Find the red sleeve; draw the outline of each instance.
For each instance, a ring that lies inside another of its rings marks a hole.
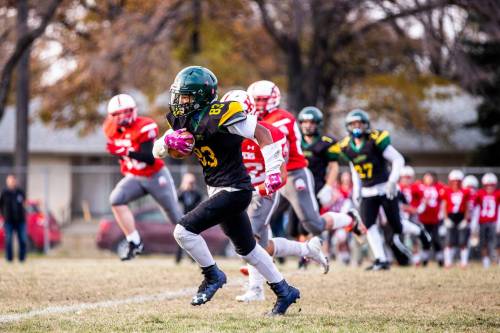
[[[135,135],[134,135],[136,139],[138,144],[145,142],[155,140],[159,133],[159,129],[157,125],[152,119],[146,118],[145,120],[141,121],[135,129]]]
[[[482,199],[481,190],[479,190],[476,194],[474,202],[474,206],[480,206],[481,204]]]
[[[273,142],[277,142],[282,139],[285,138],[285,135],[278,129],[271,124],[261,121],[258,122],[258,123],[270,131],[273,141]]]

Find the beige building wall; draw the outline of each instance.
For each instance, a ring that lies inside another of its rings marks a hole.
[[[27,199],[39,200],[43,209],[44,200],[47,192],[48,197],[47,202],[49,209],[59,223],[64,223],[70,220],[71,214],[71,193],[72,189],[71,174],[71,161],[69,157],[51,156],[36,156],[31,155],[29,165],[28,180]]]

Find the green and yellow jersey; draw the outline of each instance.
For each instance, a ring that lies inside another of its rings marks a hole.
[[[352,137],[348,136],[341,140],[331,148],[331,153],[336,156],[344,159],[353,164],[355,169],[359,175],[363,187],[370,187],[387,181],[390,173],[389,168],[389,164],[383,156],[384,150],[390,145],[391,141],[390,136],[388,131],[373,130],[362,137],[362,142],[360,146],[356,146]]]
[[[209,106],[205,107],[202,111],[182,117],[175,117],[170,113],[167,114],[167,119],[171,127],[175,130],[185,128],[195,137],[195,146],[193,151],[203,169],[203,172],[206,184],[213,187],[229,187],[252,190],[250,179],[242,162],[241,144],[244,138],[238,135],[229,133],[227,127],[245,120],[246,116],[239,102],[224,102],[214,101]]]

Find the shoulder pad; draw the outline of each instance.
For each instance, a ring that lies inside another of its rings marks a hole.
[[[327,136],[323,136],[322,135],[321,140],[328,143],[333,143],[334,141],[333,139]]]
[[[215,116],[219,119],[218,124],[219,127],[223,126],[225,127],[230,126],[247,118],[240,103],[232,101],[230,102],[221,102],[212,104],[208,115]]]
[[[370,133],[370,138],[375,141],[376,146],[380,147],[383,151],[391,142],[389,132],[386,130],[381,131],[375,130]]]
[[[348,146],[350,139],[350,138],[351,137],[348,136],[344,137],[344,138],[340,140],[339,144],[341,148],[344,148]]]

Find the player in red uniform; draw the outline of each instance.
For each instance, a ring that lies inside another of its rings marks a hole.
[[[444,263],[443,260],[442,247],[439,235],[439,229],[442,211],[442,202],[444,191],[442,183],[438,182],[436,174],[432,172],[425,172],[422,182],[418,182],[419,191],[422,193],[422,198],[418,208],[417,207],[418,218],[421,223],[423,223],[426,230],[431,235],[433,248],[438,262],[441,267]],[[427,265],[429,258],[429,251],[423,251],[422,261],[424,266]]]
[[[491,262],[490,257],[494,257],[494,252],[495,234],[500,232],[500,192],[496,189],[498,181],[496,175],[492,173],[487,173],[482,177],[481,182],[483,187],[477,192],[475,200],[474,218],[472,222],[472,232],[477,234],[479,228],[479,243],[484,267],[488,268]]]
[[[279,190],[280,198],[286,199],[307,231],[316,236],[327,230],[332,230],[348,226],[354,225],[353,232],[357,234],[364,233],[366,229],[363,224],[356,210],[352,209],[346,214],[332,212],[328,212],[320,216],[318,204],[315,197],[313,176],[307,167],[308,163],[301,149],[301,132],[294,116],[289,112],[279,107],[280,103],[280,90],[272,81],[263,80],[252,83],[246,91],[254,98],[256,105],[256,115],[265,122],[271,124],[282,132],[286,136],[289,146],[289,157],[287,165],[288,178],[286,184]],[[297,251],[283,238],[274,238],[272,243],[274,256],[281,257],[285,256],[296,255]]]
[[[172,223],[177,223],[182,216],[178,203],[173,180],[168,170],[161,159],[154,158],[152,154],[153,143],[159,132],[157,124],[150,118],[137,116],[137,107],[133,98],[126,94],[120,94],[113,97],[108,104],[108,116],[103,125],[104,132],[108,140],[107,149],[111,155],[118,156],[122,174],[125,176],[115,187],[110,196],[110,200],[112,211],[128,242],[128,250],[120,255],[122,260],[130,260],[143,251],[144,246],[135,225],[134,217],[127,204],[132,201],[150,193],[163,208]]]
[[[462,184],[462,188],[468,190],[469,194],[469,199],[467,203],[468,216],[467,223],[468,223],[467,230],[467,238],[465,241],[466,245],[465,249],[461,250],[460,255],[460,265],[462,268],[466,268],[468,264],[469,254],[469,240],[471,232],[471,222],[473,218],[474,205],[475,199],[479,185],[477,178],[473,175],[468,175],[463,178]]]
[[[277,192],[269,195],[266,190],[264,184],[266,171],[264,158],[257,142],[251,139],[245,139],[242,143],[242,150],[243,162],[251,179],[252,186],[256,189],[253,196],[252,201],[248,209],[248,213],[254,235],[260,245],[267,250],[270,255],[274,255],[273,239],[269,240],[269,225],[270,219],[277,205],[278,197]],[[321,264],[326,273],[328,270],[328,260],[325,254],[321,250],[321,239],[315,237],[306,243],[302,243],[290,240],[283,240],[283,242],[287,242],[287,246],[298,250],[298,255],[308,257]],[[264,298],[264,279],[254,266],[248,264],[245,268],[249,276],[248,290],[243,294],[236,297],[236,300],[245,302],[263,300]],[[252,97],[246,91],[240,90],[231,90],[224,95],[221,99],[222,102],[237,101],[242,105],[244,112],[254,117],[255,103]],[[273,144],[280,144],[284,160],[288,161],[288,144],[285,136],[280,130],[265,122],[258,122],[263,126],[269,130],[273,140]],[[282,165],[281,176],[284,185],[287,179],[287,172],[284,164]]]
[[[468,225],[467,221],[469,217],[468,202],[469,204],[470,193],[467,189],[463,189],[461,184],[465,175],[459,170],[452,170],[448,176],[448,187],[445,188],[444,195],[444,224],[447,230],[445,247],[444,252],[444,259],[445,267],[450,268],[452,265],[456,247],[460,247],[461,254],[467,251],[468,229]]]
[[[408,235],[414,240],[413,257],[413,263],[418,266],[421,262],[422,252],[431,250],[430,249],[432,239],[430,235],[418,220],[417,213],[418,206],[421,204],[422,194],[419,187],[419,183],[415,182],[415,170],[410,166],[407,165],[402,168],[398,185],[399,185],[400,191],[398,195],[401,209],[401,220],[403,227],[403,232]],[[414,236],[417,236],[420,240],[422,249],[420,249]]]

